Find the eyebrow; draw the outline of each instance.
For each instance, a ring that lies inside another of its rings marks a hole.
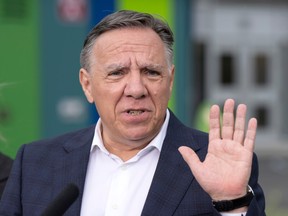
[[[164,70],[164,66],[163,66],[159,64],[145,64],[141,65],[137,65],[141,68],[139,69],[145,69],[145,68],[153,70],[160,71]],[[127,69],[130,67],[128,66],[127,66],[115,63],[116,64],[111,64],[106,67],[105,68],[110,71],[116,70]]]
[[[159,71],[165,70],[163,69],[165,68],[161,65],[157,64],[148,64],[146,65],[142,65],[141,68],[145,68],[154,70]]]
[[[127,68],[128,67],[120,64],[111,64],[106,67],[105,68],[110,71],[117,70],[119,70]]]

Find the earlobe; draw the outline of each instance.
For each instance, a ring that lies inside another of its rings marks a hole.
[[[84,93],[89,103],[93,103],[94,101],[92,94],[92,92],[91,79],[90,79],[91,77],[88,71],[83,68],[81,68],[79,72],[79,80],[82,87]]]

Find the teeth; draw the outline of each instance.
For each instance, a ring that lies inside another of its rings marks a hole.
[[[140,110],[139,111],[133,110],[135,111],[129,111],[129,114],[132,115],[139,115],[144,112]]]

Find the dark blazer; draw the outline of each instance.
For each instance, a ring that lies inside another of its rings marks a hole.
[[[51,139],[37,142],[27,145],[23,145],[19,151],[16,159],[0,205],[0,216],[22,215],[29,216],[38,216],[53,199],[68,183],[73,182],[80,188],[80,195],[64,215],[79,216],[88,161],[95,126],[94,126]],[[171,113],[167,134],[164,141],[156,171],[143,209],[142,216],[165,216],[220,215],[212,206],[211,198],[206,194],[193,176],[189,168],[178,151],[178,147],[184,145],[189,146],[194,149],[203,161],[207,152],[207,145],[208,141],[207,134],[189,128],[184,125]],[[264,210],[264,196],[262,190],[257,182],[258,178],[258,168],[257,159],[255,155],[253,162],[253,166],[251,178],[249,183],[255,192],[256,196],[250,205],[247,216],[260,216],[265,215]]]
[[[2,194],[6,184],[13,162],[13,160],[7,156],[3,154],[0,151],[0,200],[2,195]]]

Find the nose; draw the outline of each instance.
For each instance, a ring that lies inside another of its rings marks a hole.
[[[142,98],[146,96],[148,92],[145,85],[144,78],[145,77],[142,77],[140,72],[138,71],[132,71],[134,72],[130,72],[128,77],[127,78],[127,82],[125,87],[124,94],[129,97],[132,97],[136,99]]]

